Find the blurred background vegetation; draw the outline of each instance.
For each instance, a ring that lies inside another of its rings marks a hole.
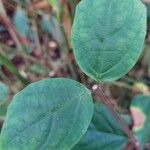
[[[84,84],[90,88],[94,83],[94,81],[87,77],[79,68],[74,58],[71,43],[71,27],[75,12],[75,8],[79,0],[0,0],[0,128],[1,128],[8,106],[11,101],[13,96],[30,83],[46,78],[55,77],[65,77],[74,79]],[[148,22],[147,35],[145,40],[145,44],[143,49],[143,53],[135,67],[124,77],[118,81],[104,84],[105,91],[107,95],[113,102],[115,107],[121,112],[128,113],[128,108],[131,98],[137,94],[141,93],[148,94],[150,93],[150,5],[146,4],[148,12]]]

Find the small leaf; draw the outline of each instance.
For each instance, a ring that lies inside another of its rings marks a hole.
[[[0,82],[0,103],[4,100],[6,99],[9,94],[9,89],[7,85],[2,82]]]
[[[26,11],[19,6],[18,6],[15,12],[13,20],[15,26],[20,35],[24,37],[27,37],[29,33],[30,29],[29,23],[29,19],[28,19]]]
[[[47,69],[43,66],[39,64],[35,64],[31,66],[30,70],[34,73],[38,75],[44,75],[48,74],[48,73]]]
[[[137,139],[140,143],[142,146],[143,147],[150,138],[150,96],[138,95],[140,96],[137,96],[132,100],[130,108],[134,123],[133,130],[135,135]]]
[[[74,150],[114,150],[120,150],[124,149],[128,141],[126,136],[123,132],[119,126],[116,122],[112,115],[106,108],[104,105],[96,104],[95,106],[94,113],[92,121],[92,123],[89,127],[88,131],[86,133],[80,141],[73,149]]]
[[[64,38],[59,24],[55,17],[53,15],[45,14],[43,13],[42,15],[42,19],[41,24],[43,31],[44,31],[52,35],[53,39],[57,41],[55,42],[59,42],[58,43],[61,47],[64,42]]]
[[[23,41],[21,42],[23,42],[22,45],[23,50],[27,53],[31,53],[32,51],[32,46],[29,46],[29,42],[27,42],[29,38],[30,40],[30,37],[33,41],[33,34],[34,34],[31,29],[30,26],[29,18],[28,18],[26,10],[22,8],[22,7],[18,5],[13,18],[13,22],[15,27],[17,31],[21,36]]]
[[[89,76],[94,79],[98,81],[112,81],[120,78],[127,73],[134,66],[142,52],[143,46],[144,41],[146,33],[146,9],[140,0],[94,0],[82,0],[78,5],[76,11],[72,32],[72,42],[75,56],[79,65],[83,71]]]
[[[50,79],[41,81],[32,84],[16,95],[13,100],[9,107],[4,125],[2,129],[1,136],[1,145],[0,149],[11,150],[59,150],[70,150],[80,139],[87,130],[91,120],[92,116],[93,108],[93,104],[90,92],[84,86],[77,82],[69,79],[59,78]]]
[[[48,0],[49,4],[53,7],[54,12],[56,12],[57,19],[60,21],[60,17],[61,9],[62,6],[60,0]]]

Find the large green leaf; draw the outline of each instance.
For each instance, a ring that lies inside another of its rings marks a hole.
[[[9,150],[69,150],[76,144],[87,130],[91,120],[92,116],[93,108],[93,104],[90,92],[84,86],[77,82],[69,79],[59,78],[54,78],[52,79],[44,80],[30,85],[14,97],[12,102],[9,107],[4,125],[2,129],[1,138],[1,145],[0,149]]]
[[[9,94],[9,89],[7,85],[2,82],[0,82],[0,104],[3,100],[7,99],[6,98]]]
[[[140,143],[142,146],[143,147],[150,138],[150,96],[138,95],[140,96],[137,96],[132,100],[130,108],[131,111],[133,116],[134,124],[133,130],[135,135],[137,139]]]
[[[146,32],[146,9],[140,0],[94,0],[82,0],[78,5],[76,11],[72,32],[72,42],[75,56],[79,65],[84,72],[92,78],[98,81],[112,81],[118,79],[127,73],[134,65],[138,59],[142,51],[143,45],[144,40]]]
[[[86,133],[80,141],[73,149],[74,150],[123,150],[125,147],[128,141],[126,136],[119,126],[116,122],[116,121],[112,115],[106,108],[105,106],[98,104],[95,105],[94,113],[92,121],[92,123]]]

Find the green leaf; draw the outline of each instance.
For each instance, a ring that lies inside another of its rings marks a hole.
[[[98,81],[112,81],[120,78],[128,72],[134,65],[138,59],[142,51],[145,36],[146,32],[146,9],[140,0],[94,0],[82,0],[78,5],[76,11],[72,32],[72,42],[75,56],[79,65],[83,71],[89,76],[94,79]]]
[[[64,44],[64,38],[62,33],[61,28],[57,20],[54,16],[54,15],[45,14],[43,13],[42,15],[41,26],[43,30],[44,31],[50,34],[51,34],[55,41],[56,40],[59,44],[60,46]]]
[[[50,79],[41,81],[32,84],[16,95],[13,100],[8,109],[6,119],[4,125],[2,129],[1,138],[1,145],[0,149],[11,150],[38,150],[70,150],[80,139],[87,130],[91,120],[93,111],[93,104],[90,92],[84,86],[77,82],[69,79],[59,78]]]
[[[34,33],[33,33],[30,25],[30,21],[27,15],[27,13],[25,9],[23,9],[19,4],[16,9],[15,13],[13,17],[13,22],[15,27],[17,31],[21,36],[24,41],[25,41],[29,40],[27,39],[34,40],[33,37]],[[29,46],[29,44],[25,42],[22,46],[23,50],[27,53],[31,53],[32,52],[32,48],[33,47]]]
[[[21,36],[26,37],[28,36],[30,30],[29,19],[28,19],[26,11],[19,6],[18,6],[15,12],[13,20],[15,26],[17,30]]]
[[[134,122],[134,125],[133,130],[135,135],[137,139],[140,143],[142,146],[143,147],[150,138],[150,96],[138,95],[140,96],[137,96],[132,100],[130,108],[133,118]]]
[[[119,126],[116,122],[112,115],[106,108],[104,105],[96,104],[94,108],[94,113],[92,121],[92,123],[89,127],[88,131],[86,133],[80,141],[73,149],[74,150],[114,150],[120,150],[124,149],[128,141],[126,136]]]
[[[0,103],[4,100],[6,99],[9,94],[9,89],[7,85],[2,82],[0,82]]]
[[[117,122],[116,118],[114,118],[114,117],[110,111],[102,104],[100,104],[96,103],[94,109],[94,113],[93,117],[92,122],[95,126],[97,130],[105,132],[109,132],[114,134],[114,133],[116,134],[125,135],[125,134],[123,130]],[[127,115],[122,115],[122,117],[125,121],[125,123],[126,121],[128,125],[129,124],[129,120],[128,122],[129,116]]]

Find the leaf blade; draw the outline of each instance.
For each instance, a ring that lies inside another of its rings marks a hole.
[[[8,112],[4,126],[2,130],[2,138],[8,143],[3,145],[6,146],[6,150],[14,147],[15,150],[21,149],[26,150],[27,148],[32,150],[43,149],[47,150],[52,149],[61,150],[59,149],[69,150],[82,136],[86,131],[90,122],[92,115],[92,99],[88,90],[82,85],[72,80],[66,79],[59,78],[55,79],[51,79],[38,82],[30,85],[14,97],[12,104],[8,107]],[[17,113],[15,116],[16,110],[17,108]],[[14,131],[10,129],[13,127]],[[32,94],[33,91],[34,97]],[[25,107],[23,104],[24,101]],[[10,139],[14,139],[13,141]],[[76,131],[76,133],[73,132]]]
[[[78,4],[74,21],[72,32],[72,42],[75,56],[78,63],[80,67],[83,71],[85,73],[92,78],[98,81],[112,81],[120,78],[128,72],[134,65],[138,59],[142,51],[142,49],[146,32],[146,10],[144,5],[140,1],[136,0],[118,1],[114,0],[110,2],[105,0],[100,1],[92,0],[94,1],[87,0],[83,0]]]

